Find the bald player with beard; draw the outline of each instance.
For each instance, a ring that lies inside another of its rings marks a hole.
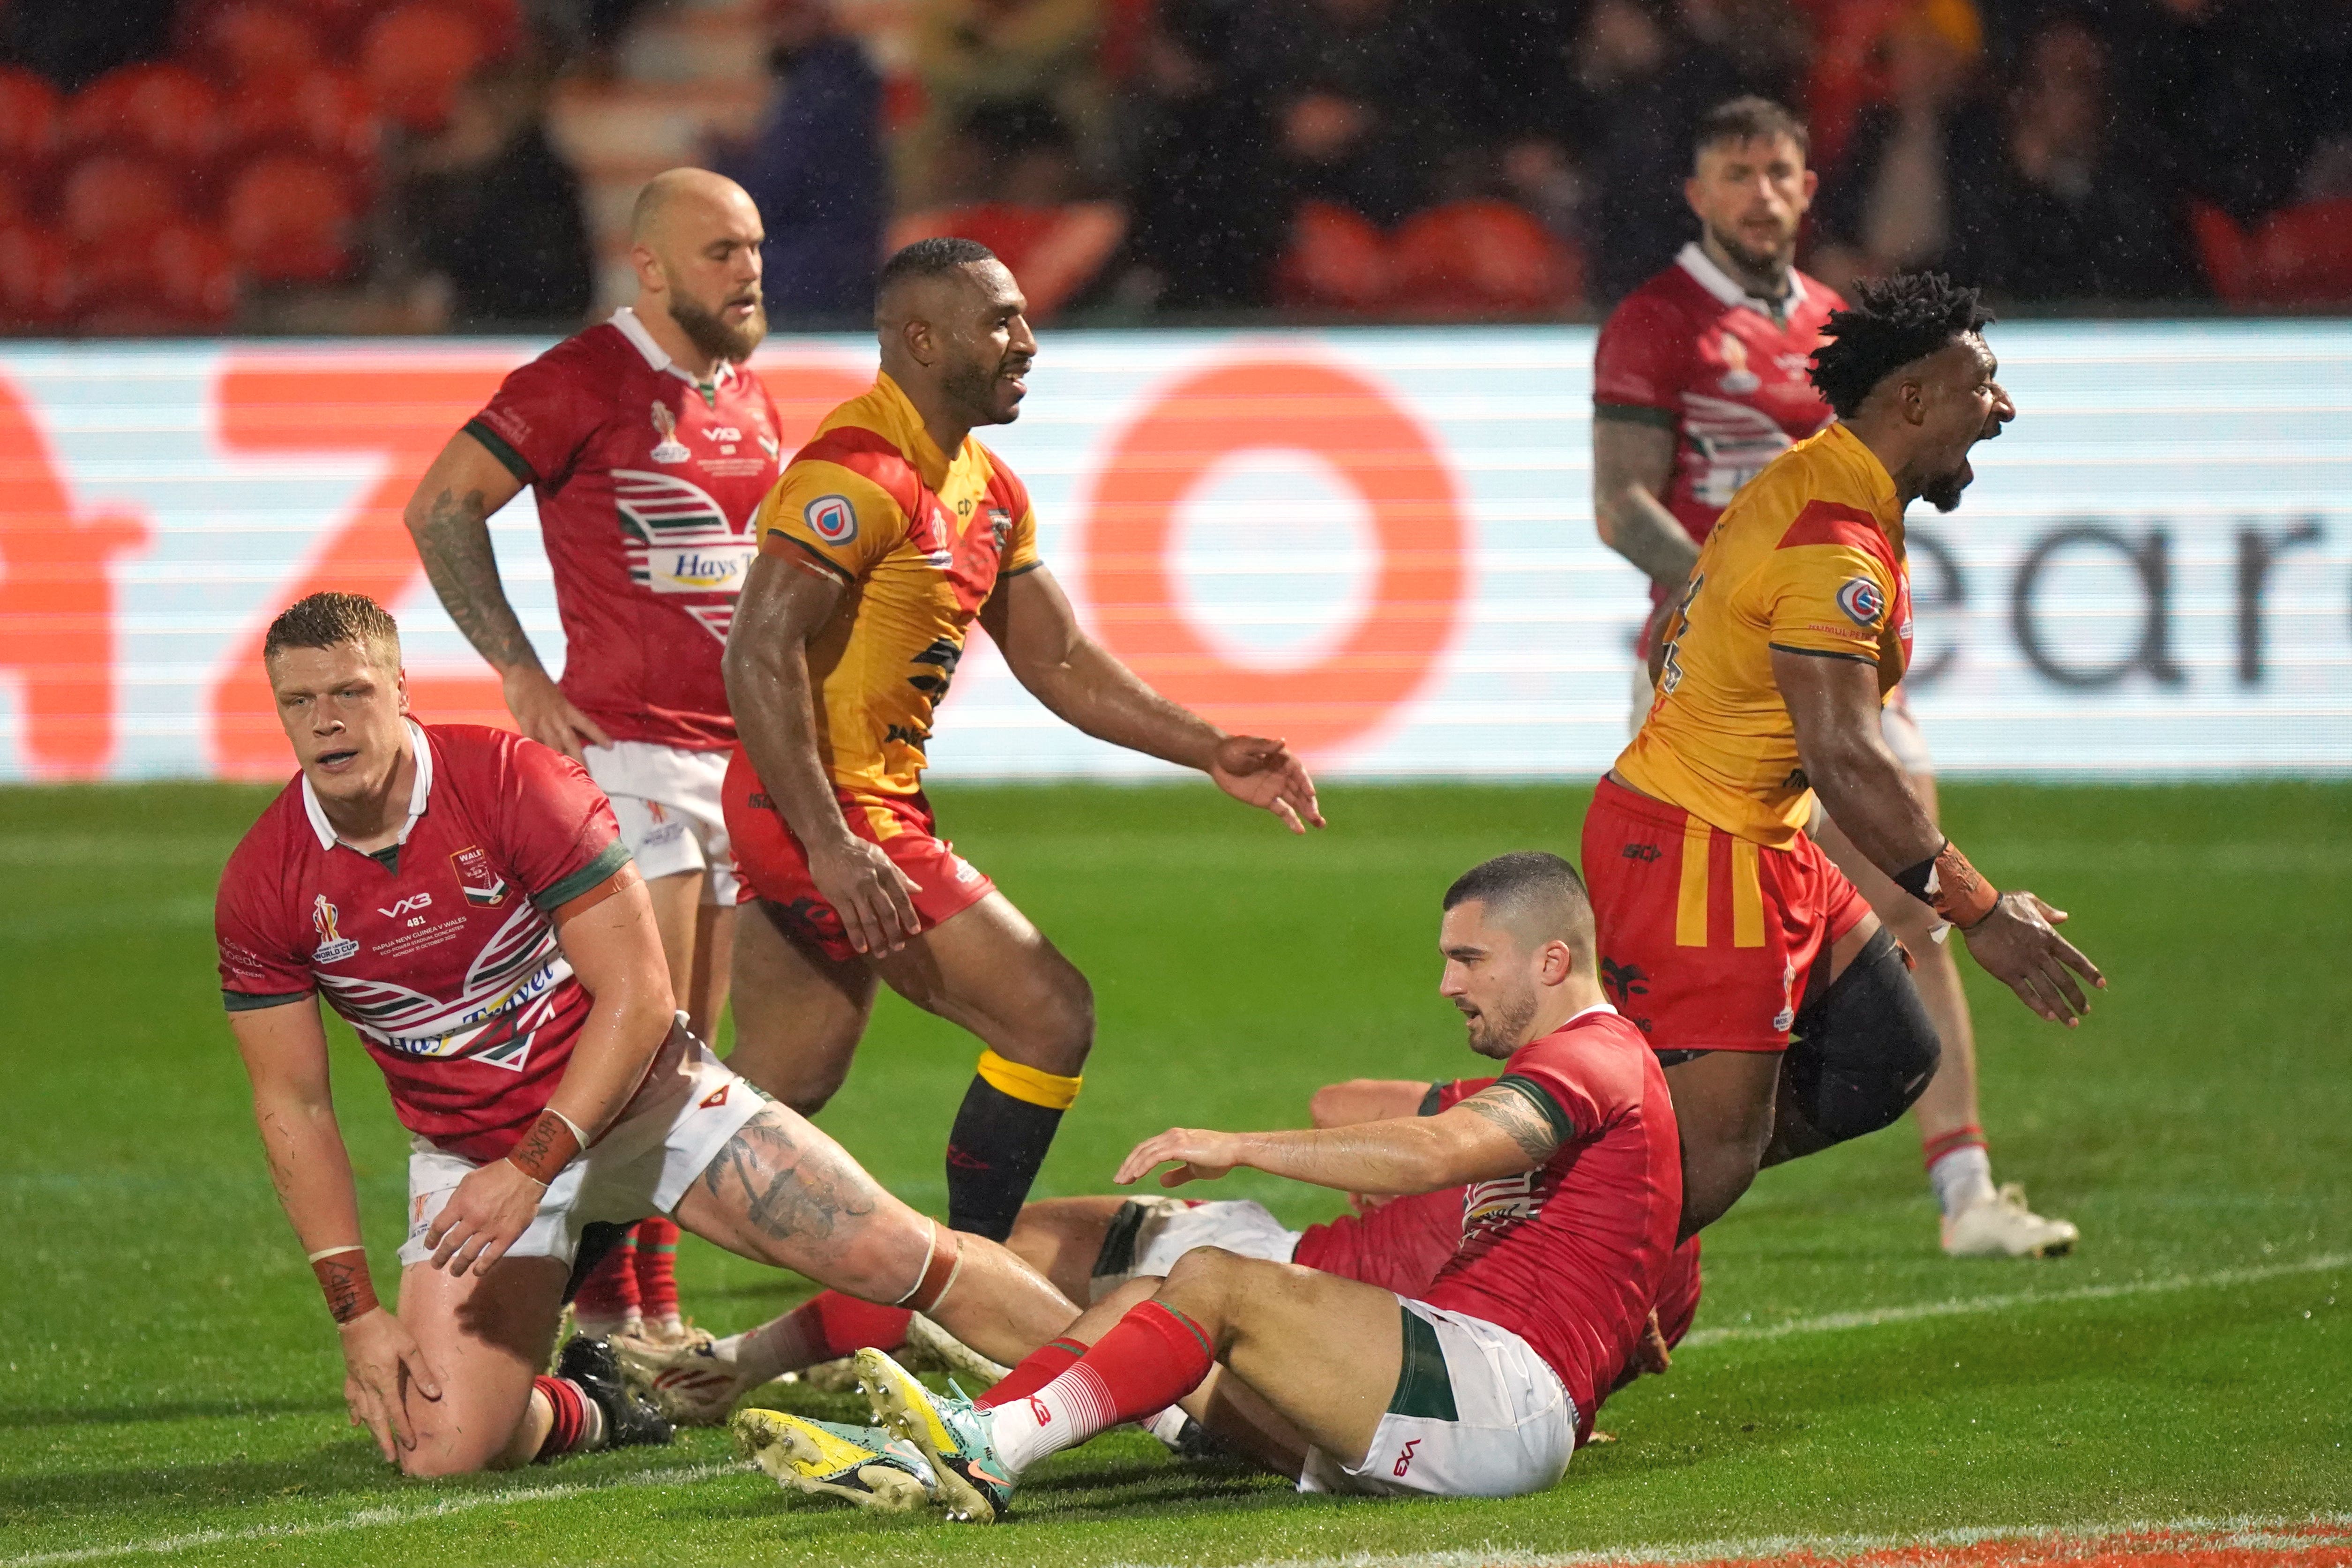
[[[635,301],[511,373],[488,404],[455,434],[416,487],[404,517],[430,580],[453,621],[499,674],[508,707],[522,733],[582,762],[611,800],[627,848],[644,875],[675,995],[697,1037],[708,1040],[725,1001],[738,881],[719,795],[734,733],[720,663],[738,591],[754,549],[751,517],[781,469],[781,433],[773,402],[746,361],[767,332],[761,300],[761,218],[734,182],[698,169],[672,169],[646,184],[632,213]],[[677,1227],[656,1217],[625,1238],[581,1281],[575,1310],[583,1332],[682,1335],[671,1265]],[[527,486],[533,491],[568,649],[562,682],[550,678],[502,588],[487,521]]]

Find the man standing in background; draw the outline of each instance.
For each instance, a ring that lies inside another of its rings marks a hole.
[[[1616,308],[1603,327],[1595,353],[1593,434],[1594,517],[1602,540],[1652,578],[1653,615],[1644,629],[1633,679],[1633,724],[1648,710],[1660,610],[1687,580],[1700,547],[1733,495],[1780,451],[1831,423],[1833,415],[1808,378],[1806,365],[1841,298],[1792,266],[1799,232],[1815,189],[1804,126],[1779,104],[1750,96],[1722,103],[1700,120],[1685,196],[1701,226],[1701,237]],[[2054,1256],[2069,1250],[2079,1235],[2074,1225],[2033,1215],[2015,1185],[1996,1190],[1979,1119],[1972,1025],[1953,956],[1931,937],[1932,913],[1868,862],[1832,821],[1820,818],[1811,834],[1916,959],[1916,985],[1944,1046],[1937,1075],[1912,1108],[1942,1218],[1942,1246],[1952,1256]],[[1898,686],[1884,713],[1885,736],[1923,805],[1935,811],[1934,765]]]
[[[488,406],[455,434],[412,495],[404,517],[432,583],[452,619],[500,675],[507,704],[521,732],[583,762],[610,799],[651,897],[674,991],[696,1037],[709,1040],[726,1000],[737,878],[719,797],[734,731],[719,664],[752,540],[751,517],[780,471],[781,433],[772,400],[745,362],[765,335],[759,211],[740,186],[706,172],[680,168],[655,177],[638,196],[632,223],[636,301],[510,374]],[[683,1336],[672,1264],[678,1228],[659,1217],[646,1220],[583,1280],[574,1304],[577,1325],[592,1337],[639,1329],[662,1341]],[[548,676],[502,591],[487,521],[527,484],[533,488],[568,646],[562,682]]]

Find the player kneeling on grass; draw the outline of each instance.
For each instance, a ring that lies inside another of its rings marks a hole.
[[[1418,1299],[1339,1276],[1205,1247],[1187,1251],[1161,1280],[1139,1279],[1114,1291],[977,1402],[932,1394],[879,1350],[858,1353],[859,1375],[885,1427],[867,1440],[877,1456],[894,1439],[922,1449],[951,1515],[982,1521],[1002,1517],[1024,1471],[1041,1458],[1181,1402],[1213,1431],[1296,1477],[1304,1490],[1499,1496],[1540,1490],[1559,1479],[1592,1411],[1638,1342],[1669,1265],[1682,1199],[1677,1131],[1664,1078],[1642,1036],[1605,1002],[1596,973],[1591,911],[1574,869],[1554,855],[1520,852],[1474,867],[1446,894],[1442,991],[1465,1015],[1471,1048],[1506,1063],[1495,1084],[1439,1114],[1318,1130],[1251,1134],[1171,1130],[1138,1145],[1118,1173],[1124,1185],[1172,1160],[1170,1186],[1244,1166],[1341,1190],[1388,1195],[1465,1186],[1459,1246]]]
[[[687,1229],[751,1260],[793,1269],[861,1297],[919,1307],[980,1350],[1013,1357],[1066,1326],[1076,1309],[1003,1248],[938,1227],[884,1192],[835,1142],[726,1070],[678,1021],[650,902],[605,798],[576,763],[530,739],[471,726],[425,727],[408,717],[396,627],[372,600],[331,592],[302,600],[268,628],[263,659],[300,772],[238,845],[224,873],[215,914],[225,1002],[248,1072],[273,1181],[339,1324],[351,1415],[407,1473],[438,1475],[510,1466],[573,1450],[667,1438],[667,1423],[625,1388],[603,1342],[573,1340],[553,1376],[541,1376],[583,1227],[669,1214]],[[377,1303],[362,1248],[353,1177],[331,1098],[321,992],[381,1066],[413,1147],[398,1317]]]

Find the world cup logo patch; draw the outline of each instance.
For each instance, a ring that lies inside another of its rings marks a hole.
[[[846,544],[857,536],[857,521],[854,507],[847,497],[838,495],[828,495],[811,501],[804,509],[804,520],[813,533],[825,543],[837,546]]]
[[[358,952],[360,944],[355,940],[341,936],[338,932],[339,910],[322,894],[314,898],[313,922],[320,942],[312,956],[313,964],[331,964],[352,956]]]
[[[1858,577],[1849,580],[1838,590],[1836,599],[1841,610],[1859,626],[1868,629],[1876,627],[1885,609],[1885,596],[1875,583],[1867,578]]]

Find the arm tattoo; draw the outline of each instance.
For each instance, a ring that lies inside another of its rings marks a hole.
[[[426,521],[415,530],[416,545],[429,580],[450,617],[478,652],[500,670],[517,664],[537,664],[538,659],[501,585],[488,534],[483,493],[477,488],[459,497],[445,487],[432,503]]]
[[[824,1158],[801,1151],[781,1122],[762,1113],[738,1131],[702,1174],[703,1184],[713,1197],[740,1207],[748,1223],[771,1239],[813,1240],[829,1238],[838,1227],[863,1219],[875,1208],[868,1194],[841,1188]]]
[[[1539,1166],[1558,1150],[1559,1139],[1552,1124],[1514,1089],[1495,1085],[1459,1103],[1459,1107],[1503,1129],[1531,1162]]]

